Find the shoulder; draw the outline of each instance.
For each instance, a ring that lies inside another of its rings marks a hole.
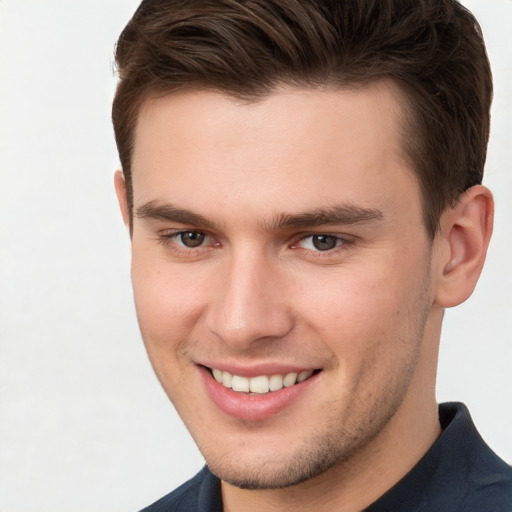
[[[205,466],[199,473],[176,489],[149,506],[139,512],[222,512],[220,493],[220,482]]]
[[[443,434],[431,451],[441,448],[436,469],[440,471],[443,478],[435,486],[438,490],[441,483],[448,484],[446,491],[446,498],[452,502],[453,510],[459,510],[467,512],[512,512],[512,468],[497,455],[492,450],[484,441],[477,430],[465,405],[458,403],[441,404],[439,412],[440,420],[443,430]]]
[[[458,410],[458,415],[462,416],[465,426],[460,431],[465,463],[459,470],[465,477],[469,484],[466,488],[465,500],[461,504],[461,510],[472,512],[512,512],[512,467],[504,461],[484,442],[473,423],[466,407],[459,404],[446,404]]]
[[[439,418],[442,429],[441,435],[425,455],[405,477],[367,509],[366,512],[407,512],[411,510],[418,512],[512,512],[512,468],[496,455],[483,440],[477,430],[466,407],[459,403],[440,404]]]

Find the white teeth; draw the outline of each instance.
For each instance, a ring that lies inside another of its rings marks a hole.
[[[230,388],[232,387],[232,383],[233,375],[226,371],[223,371],[222,374],[222,385],[228,388]]]
[[[286,375],[283,380],[283,385],[286,387],[290,387],[296,383],[297,375],[297,373],[290,373]]]
[[[234,375],[232,378],[231,386],[234,391],[241,392],[249,392],[249,379],[245,377]]]
[[[222,383],[222,376],[223,372],[220,370],[216,369],[212,369],[212,372],[214,377],[217,382]]]
[[[269,387],[270,391],[276,391],[282,389],[283,385],[283,379],[282,375],[272,375],[269,380]]]
[[[266,376],[257,376],[259,377],[254,377],[250,379],[249,384],[250,391],[256,393],[267,393],[269,390],[269,378]]]
[[[216,381],[220,383],[226,388],[230,388],[238,392],[263,394],[274,391],[278,391],[284,387],[290,387],[297,383],[303,382],[313,374],[313,370],[309,370],[303,371],[298,374],[296,372],[292,372],[285,375],[280,374],[276,374],[269,376],[263,375],[249,378],[232,374],[226,371],[222,371],[218,369],[212,368],[212,373]]]

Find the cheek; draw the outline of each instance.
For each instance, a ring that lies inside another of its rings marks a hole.
[[[342,390],[345,398],[345,407],[352,417],[369,417],[385,403],[392,409],[403,397],[415,372],[419,360],[426,315],[429,309],[425,288],[425,275],[416,270],[417,282],[396,277],[390,278],[388,273],[368,273],[358,279],[346,277],[336,280],[339,284],[328,292],[325,286],[322,293],[316,293],[303,303],[305,308],[308,302],[316,304],[305,317],[309,331],[318,334],[322,342],[335,356],[338,368],[335,374],[335,386]]]
[[[316,276],[315,286],[301,286],[301,309],[304,313],[304,320],[330,345],[329,349],[345,358],[372,358],[375,352],[383,353],[386,358],[392,359],[392,353],[403,351],[403,344],[415,344],[421,333],[428,302],[426,293],[425,268],[407,269],[402,266],[402,270],[380,267],[373,269],[343,269],[336,275]]]
[[[148,356],[157,377],[168,396],[180,411],[183,403],[188,403],[187,407],[193,409],[197,406],[184,400],[189,392],[190,373],[194,370],[187,357],[187,343],[197,323],[201,308],[201,299],[199,282],[187,276],[181,268],[174,269],[169,263],[150,256],[149,251],[134,251],[132,258],[132,279],[137,317],[143,340]],[[196,411],[192,414],[200,415],[200,411]]]
[[[167,262],[140,253],[133,253],[132,264],[132,279],[137,316],[146,346],[149,351],[156,348],[166,349],[182,343],[185,337],[189,335],[199,317],[204,299],[204,279],[194,273],[186,272],[180,265],[172,266]]]

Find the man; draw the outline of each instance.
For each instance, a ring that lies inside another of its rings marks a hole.
[[[145,510],[154,511],[271,511],[276,510],[399,511],[512,511],[512,470],[484,445],[463,404],[435,404],[435,377],[443,311],[469,298],[481,272],[492,229],[493,203],[491,192],[481,184],[489,127],[491,76],[479,27],[471,14],[454,1],[202,0],[183,2],[145,0],[121,35],[116,54],[120,77],[112,115],[123,170],[114,179],[122,213],[132,237],[132,276],[136,306],[143,339],[156,374],[204,456],[207,466],[193,479]]]

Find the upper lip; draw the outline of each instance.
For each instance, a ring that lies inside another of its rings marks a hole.
[[[259,363],[251,365],[230,364],[223,362],[207,362],[197,363],[209,369],[215,368],[222,371],[226,371],[233,375],[243,376],[249,378],[264,375],[273,375],[280,374],[285,375],[291,373],[299,373],[305,371],[313,371],[319,369],[308,365],[285,364],[279,363]]]

